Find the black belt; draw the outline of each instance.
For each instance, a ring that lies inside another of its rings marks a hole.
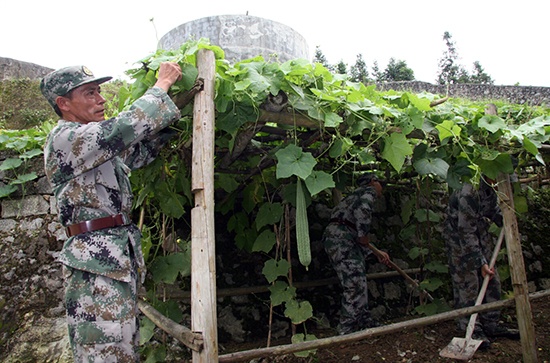
[[[331,220],[330,218],[330,223],[334,223],[344,225],[355,231],[357,230],[355,224],[354,224],[351,222],[344,219],[338,218],[332,218]]]
[[[127,225],[131,223],[131,221],[126,214],[117,214],[101,218],[85,221],[67,226],[66,229],[66,233],[68,237],[84,233],[103,229],[110,228]]]

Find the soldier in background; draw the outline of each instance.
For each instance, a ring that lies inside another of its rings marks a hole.
[[[485,177],[480,182],[479,189],[475,189],[472,184],[465,183],[461,189],[453,191],[449,198],[444,234],[453,289],[454,303],[454,308],[462,308],[474,305],[481,288],[485,276],[489,274],[490,280],[485,295],[484,303],[501,300],[501,286],[498,272],[495,268],[489,269],[489,264],[495,245],[495,238],[489,231],[490,224],[494,223],[499,227],[503,227],[503,219],[498,203],[497,196],[493,188],[493,181]],[[499,325],[500,311],[490,311],[479,314],[472,338],[483,342],[480,348],[489,348],[491,337],[506,337],[514,339],[519,339],[519,331]],[[469,321],[469,315],[457,319],[457,326],[460,331],[465,332]]]
[[[166,128],[180,119],[180,112],[167,94],[170,87],[183,76],[179,64],[167,62],[160,65],[157,83],[126,111],[106,121],[103,113],[105,100],[100,93],[100,85],[112,77],[96,78],[88,68],[80,66],[62,68],[44,76],[40,85],[43,95],[61,118],[46,140],[44,152],[46,173],[56,199],[59,219],[67,231],[68,237],[58,259],[64,265],[65,301],[70,341],[75,362],[138,362],[139,330],[137,300],[138,269],[143,279],[145,269],[141,247],[141,233],[129,217],[133,200],[129,176],[131,170],[145,166],[155,158],[161,147],[174,134]]]
[[[377,177],[369,173],[358,178],[357,183],[358,187],[335,207],[331,214],[331,219],[323,234],[323,241],[325,250],[338,277],[343,291],[338,329],[340,335],[346,334],[380,325],[371,316],[368,306],[368,298],[366,257],[371,253],[368,235],[371,231],[373,210],[376,199],[382,195],[382,187]],[[380,262],[388,264],[389,255],[381,250]]]

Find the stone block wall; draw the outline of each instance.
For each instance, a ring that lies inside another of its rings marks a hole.
[[[27,78],[32,79],[39,79],[53,70],[53,69],[32,63],[28,62],[21,61],[9,58],[0,57],[0,80],[15,79],[23,79]]]
[[[0,362],[70,362],[65,320],[65,311],[62,304],[63,292],[62,267],[55,261],[66,237],[61,225],[57,221],[55,203],[51,193],[51,189],[45,177],[41,157],[35,157],[34,168],[39,176],[36,180],[8,197],[1,199],[0,224]],[[9,172],[3,172],[0,177],[4,183],[10,177]]]
[[[550,87],[516,86],[496,85],[474,84],[452,84],[447,87],[446,85],[436,85],[425,82],[415,81],[404,81],[400,82],[389,82],[377,83],[378,89],[385,90],[410,91],[416,93],[424,92],[457,98],[464,98],[472,100],[501,100],[520,105],[540,106],[544,105],[550,108]]]

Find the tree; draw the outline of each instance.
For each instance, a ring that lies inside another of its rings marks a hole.
[[[452,39],[452,35],[448,31],[444,31],[443,40],[445,41],[446,49],[443,54],[442,58],[439,61],[439,70],[437,78],[437,83],[442,85],[446,84],[455,83],[459,83],[458,81],[461,74],[464,75],[464,72],[462,72],[461,66],[457,63],[458,59],[458,54],[455,45],[455,43]]]
[[[480,61],[475,61],[474,64],[474,68],[473,73],[470,78],[472,83],[485,84],[494,84],[494,82],[491,77],[487,74],[479,62]]]
[[[328,62],[325,56],[322,51],[321,52],[320,46],[316,46],[315,52],[314,54],[313,63],[319,63],[329,70],[332,70],[333,68]]]
[[[347,74],[347,65],[343,60],[339,60],[341,61],[336,65],[335,69],[336,73],[341,74]]]
[[[468,83],[489,84],[493,84],[493,80],[484,70],[478,61],[474,61],[474,69],[471,75],[462,65],[457,62],[458,58],[458,54],[456,50],[455,43],[452,39],[452,35],[448,32],[445,32],[443,38],[447,48],[439,62],[439,71],[437,79],[437,84]]]
[[[379,82],[383,81],[383,74],[380,70],[378,64],[379,63],[375,60],[371,68],[372,70],[372,75],[373,79],[375,82]]]
[[[459,67],[458,72],[456,79],[453,83],[462,84],[472,83],[470,74],[467,71],[467,70],[462,67]]]
[[[366,83],[369,81],[369,75],[368,73],[366,64],[363,58],[362,54],[358,54],[354,65],[350,67],[350,78],[353,82],[357,82]]]
[[[390,58],[389,62],[386,68],[383,73],[383,79],[386,81],[410,81],[414,80],[414,71],[410,68],[409,68],[404,60],[397,60],[393,58]]]

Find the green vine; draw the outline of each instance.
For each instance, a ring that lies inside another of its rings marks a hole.
[[[389,183],[410,185],[413,189],[427,181],[448,188],[456,188],[466,181],[478,184],[482,173],[494,179],[501,173],[513,174],[515,159],[520,166],[546,164],[540,148],[550,138],[550,113],[548,108],[513,105],[495,100],[500,115],[486,115],[485,104],[454,99],[435,105],[442,100],[434,94],[390,91],[382,92],[372,85],[350,82],[344,75],[334,74],[321,65],[298,59],[282,63],[268,62],[258,57],[232,64],[225,60],[223,50],[202,39],[185,43],[177,50],[160,50],[140,60],[140,67],[128,70],[133,83],[121,86],[118,96],[119,111],[126,108],[154,84],[160,62],[175,61],[182,67],[184,76],[169,92],[174,99],[193,88],[197,77],[196,58],[198,49],[211,49],[216,57],[215,106],[216,112],[215,165],[216,212],[226,223],[226,232],[232,234],[238,249],[265,256],[263,274],[270,285],[271,301],[274,306],[285,304],[285,314],[296,325],[314,316],[310,302],[299,300],[289,278],[291,264],[278,252],[276,231],[283,218],[285,206],[296,211],[297,193],[306,208],[313,203],[331,204],[331,191],[335,188],[344,193],[357,174],[366,170],[377,170]],[[190,275],[189,256],[190,227],[187,215],[193,205],[190,181],[193,106],[191,102],[182,107],[182,119],[173,127],[179,134],[154,162],[146,168],[132,173],[131,178],[135,194],[135,209],[145,211],[144,250],[152,277],[147,286],[150,292],[158,282],[184,284],[184,278]],[[431,226],[438,223],[436,212],[428,207],[417,208],[415,199],[403,205],[401,217],[404,228],[400,237],[403,241],[420,231],[425,245],[409,246],[409,258],[435,274],[446,272],[442,263],[426,258],[432,253]],[[289,99],[277,113],[265,106],[269,99],[282,94]],[[433,291],[442,284],[435,276],[423,282],[423,287]],[[304,242],[307,238],[302,234],[300,253],[307,258]],[[305,332],[296,340],[313,338]],[[434,312],[425,308],[420,313]],[[296,243],[295,231],[291,239]],[[9,162],[4,168],[13,168]]]

